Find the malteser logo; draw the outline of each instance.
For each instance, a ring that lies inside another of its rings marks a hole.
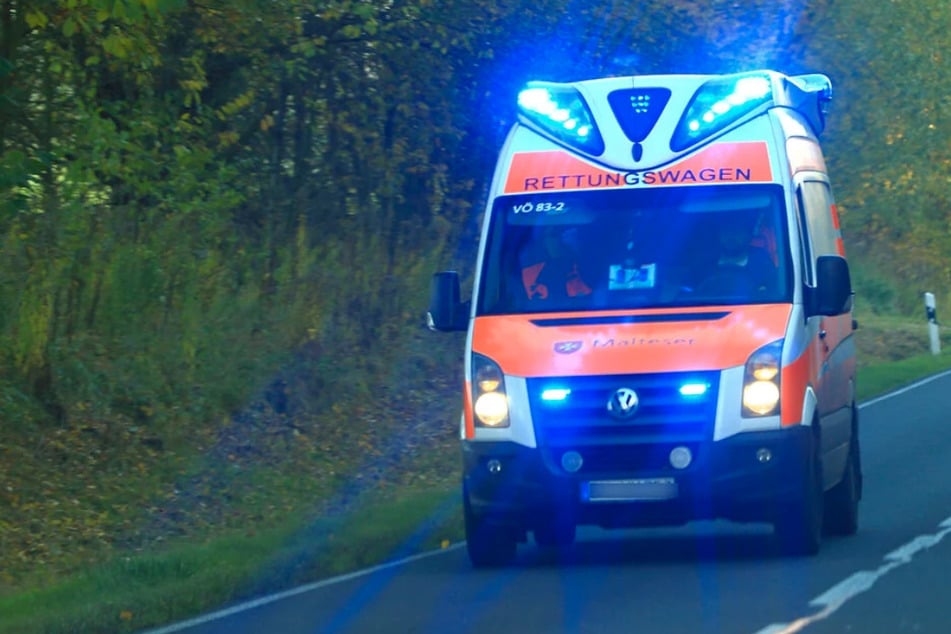
[[[559,354],[571,354],[576,352],[582,348],[582,341],[565,341],[563,342],[556,342],[554,345],[554,351]]]

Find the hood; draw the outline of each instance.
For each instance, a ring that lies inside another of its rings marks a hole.
[[[473,323],[472,350],[496,361],[504,373],[522,377],[598,375],[711,370],[719,370],[744,364],[752,352],[764,344],[784,337],[791,309],[789,304],[711,307],[656,310],[619,313],[555,313],[477,317]]]

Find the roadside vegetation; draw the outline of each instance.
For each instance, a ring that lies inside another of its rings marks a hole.
[[[857,0],[816,0],[790,14],[789,3],[711,1],[652,0],[640,3],[517,2],[312,0],[186,3],[180,0],[0,0],[0,632],[131,632],[234,601],[408,554],[455,544],[459,539],[457,436],[462,339],[423,330],[430,273],[449,267],[471,274],[482,196],[496,152],[512,116],[515,91],[529,78],[561,79],[636,72],[722,72],[763,67],[831,75],[835,91],[825,142],[856,286],[861,397],[870,397],[951,365],[947,354],[929,356],[921,293],[937,294],[939,320],[951,313],[950,65],[951,5],[939,0],[870,4]]]

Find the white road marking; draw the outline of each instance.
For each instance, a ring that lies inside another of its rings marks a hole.
[[[951,532],[951,516],[939,524],[939,531],[933,534],[918,536],[884,556],[882,565],[876,571],[859,571],[827,590],[809,602],[809,606],[822,609],[814,614],[800,618],[790,623],[774,623],[759,630],[754,634],[795,634],[811,624],[826,619],[852,598],[867,591],[883,576],[896,568],[909,563],[915,555],[936,545]],[[899,389],[860,404],[859,410],[887,399],[910,391],[938,379],[951,375],[951,371],[946,371],[921,380]]]
[[[793,634],[802,630],[810,624],[826,619],[851,599],[871,589],[877,581],[893,570],[911,562],[914,556],[940,543],[947,535],[951,534],[951,516],[940,522],[937,533],[918,536],[884,556],[882,565],[874,571],[859,571],[824,592],[809,602],[810,606],[821,609],[812,615],[800,618],[788,624],[772,624],[756,632],[755,634]]]
[[[265,596],[235,605],[231,607],[174,624],[143,632],[140,634],[170,634],[220,619],[323,587],[350,580],[458,549],[464,545],[464,541],[439,550],[429,551],[364,569],[300,586],[281,592]]]

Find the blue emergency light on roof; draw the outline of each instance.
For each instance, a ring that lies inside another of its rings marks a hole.
[[[571,86],[541,82],[531,82],[518,94],[518,103],[521,114],[532,123],[560,141],[592,155],[600,155],[604,150],[604,142],[595,124],[591,112],[579,91]]]
[[[808,103],[814,104],[814,108],[803,108],[817,134],[823,130],[828,107],[832,99],[832,86],[829,77],[823,74],[806,74],[789,78],[791,84],[811,97],[803,100]]]
[[[772,84],[769,74],[756,72],[731,75],[712,79],[704,83],[694,94],[672,136],[670,146],[673,151],[681,151],[722,130],[742,117],[772,100]]]

